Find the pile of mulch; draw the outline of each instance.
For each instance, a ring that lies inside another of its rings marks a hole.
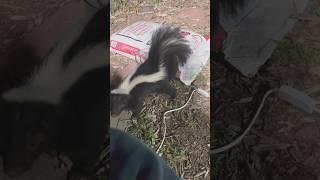
[[[166,117],[166,127],[167,129],[165,141],[160,151],[161,156],[167,161],[173,170],[183,179],[209,179],[209,137],[209,118],[207,111],[197,105],[198,94],[194,94],[193,98],[185,108],[177,112],[169,113]],[[174,100],[170,100],[167,95],[160,94],[153,94],[146,98],[143,110],[140,117],[129,121],[130,125],[128,132],[143,140],[149,147],[156,151],[158,149],[162,139],[163,138],[164,126],[162,117],[164,112],[182,106],[188,99],[192,90],[192,88],[186,86],[179,81],[171,82],[177,89],[178,96]]]

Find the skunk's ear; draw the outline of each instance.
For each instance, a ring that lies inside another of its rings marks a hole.
[[[120,85],[122,81],[122,77],[117,73],[112,73],[111,76],[110,84],[110,88],[111,90],[116,89]]]

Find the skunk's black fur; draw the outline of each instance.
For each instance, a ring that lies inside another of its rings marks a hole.
[[[68,112],[66,112],[64,122],[61,123],[59,130],[58,144],[57,145],[56,150],[65,154],[71,159],[74,165],[71,170],[71,175],[77,175],[81,176],[84,175],[88,176],[93,174],[94,166],[98,159],[100,154],[99,154],[106,134],[109,127],[107,120],[107,104],[108,100],[107,95],[107,84],[109,67],[106,66],[89,72],[69,90],[64,99],[65,103],[64,106],[68,107]]]
[[[19,176],[30,168],[37,157],[43,152],[48,152],[57,150],[69,157],[73,163],[72,170],[73,174],[87,175],[92,172],[92,167],[99,157],[98,151],[100,150],[108,125],[106,121],[106,104],[107,98],[106,89],[108,76],[107,57],[107,50],[103,48],[101,44],[106,43],[106,36],[107,37],[105,21],[104,22],[109,5],[100,10],[95,16],[79,29],[75,29],[78,33],[70,33],[71,37],[63,40],[49,53],[47,58],[40,67],[36,67],[31,74],[41,79],[43,74],[55,80],[62,81],[64,77],[58,76],[60,71],[77,70],[77,68],[84,69],[80,71],[73,71],[76,78],[71,78],[72,81],[68,82],[61,92],[58,97],[59,101],[53,101],[44,99],[40,99],[36,96],[43,98],[50,98],[46,93],[42,88],[47,88],[46,85],[61,90],[55,86],[49,83],[37,84],[41,86],[34,86],[38,94],[32,92],[31,98],[27,99],[23,99],[24,91],[18,91],[19,97],[15,99],[4,94],[20,88],[27,87],[32,83],[34,79],[30,78],[17,86],[10,89],[2,94],[0,104],[1,118],[1,122],[6,128],[0,140],[0,149],[3,156],[3,160],[4,172],[10,176]],[[58,72],[54,71],[51,74],[41,71],[45,64],[58,61],[54,66]],[[90,65],[90,61],[97,64],[91,68],[87,68],[80,63],[87,62],[83,65]],[[82,58],[90,53],[93,54],[98,53],[96,57]],[[93,61],[100,57],[100,61]]]
[[[69,49],[65,54],[63,63],[66,64],[80,51],[91,45],[93,45],[101,42],[106,41],[108,36],[106,32],[107,26],[104,25],[102,26],[101,22],[104,22],[106,18],[106,11],[107,10],[103,9],[97,12],[92,19],[91,19],[83,30],[80,36],[81,38],[77,39],[73,46],[69,48]],[[97,29],[96,27],[101,27]]]
[[[146,61],[141,65],[125,79],[121,82],[119,86],[111,91],[110,100],[111,101],[110,108],[111,115],[118,115],[121,111],[126,109],[132,111],[134,116],[137,116],[141,111],[145,97],[150,94],[155,92],[169,94],[173,99],[176,95],[176,89],[170,85],[168,81],[175,79],[179,65],[184,65],[191,54],[191,49],[186,41],[180,34],[180,29],[168,26],[164,26],[155,31],[152,37],[150,50]]]

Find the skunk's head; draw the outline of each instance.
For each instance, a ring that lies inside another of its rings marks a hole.
[[[128,108],[128,101],[130,97],[130,95],[126,94],[115,94],[111,93],[110,98],[110,112],[112,116],[116,116],[118,115],[124,110]]]
[[[8,102],[2,101],[1,106],[2,121],[4,121],[8,128],[5,133],[6,137],[5,141],[6,147],[3,151],[3,163],[4,171],[7,175],[12,177],[20,175],[32,167],[33,163],[41,153],[46,151],[51,144],[55,141],[59,121],[62,117],[61,109],[54,105],[43,103],[31,103],[33,102],[24,103]]]

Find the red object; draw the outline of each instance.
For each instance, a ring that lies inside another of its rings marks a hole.
[[[111,48],[112,48],[119,51],[135,56],[140,57],[142,56],[139,49],[131,46],[127,44],[121,42],[115,41],[112,40],[110,44]]]
[[[221,51],[222,49],[223,41],[226,39],[227,35],[227,34],[224,30],[220,24],[218,24],[217,28],[217,32],[215,33],[214,40],[214,52],[216,53]]]

